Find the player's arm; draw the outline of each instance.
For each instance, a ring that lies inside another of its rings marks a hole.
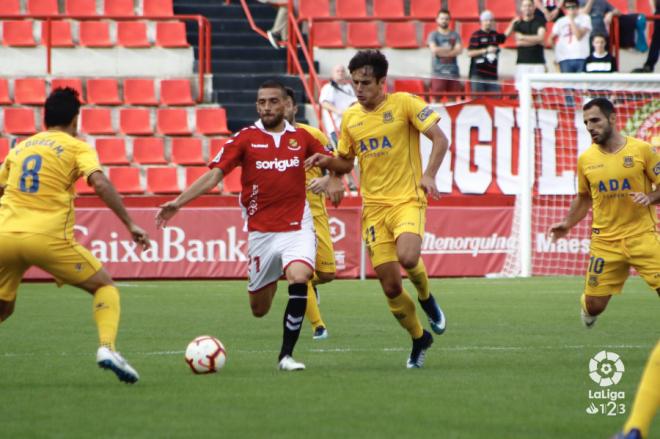
[[[643,151],[645,158],[646,165],[645,166],[645,173],[651,182],[656,186],[655,190],[649,193],[637,192],[631,192],[630,195],[633,201],[634,202],[643,206],[647,206],[651,205],[660,204],[660,154],[656,154],[648,145]]]
[[[124,206],[120,196],[108,178],[100,171],[94,171],[88,178],[88,183],[99,197],[114,213],[122,222],[130,232],[134,241],[140,245],[145,250],[151,247],[148,235],[144,229],[134,223]]]
[[[448,149],[449,143],[447,138],[444,133],[436,123],[427,130],[423,134],[432,141],[432,149],[429,157],[429,161],[420,181],[420,185],[425,192],[434,198],[439,198],[439,193],[435,181],[436,175]]]
[[[584,219],[592,205],[592,198],[590,192],[579,192],[571,203],[569,210],[563,221],[553,224],[548,231],[553,241],[567,235],[572,227]]]
[[[156,217],[156,223],[157,227],[164,227],[169,219],[170,219],[184,206],[193,200],[206,193],[220,183],[223,177],[223,171],[218,168],[212,168],[207,172],[196,180],[192,185],[183,192],[174,200],[161,205],[158,213]]]

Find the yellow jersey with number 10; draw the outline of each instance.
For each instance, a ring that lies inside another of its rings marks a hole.
[[[307,190],[306,195],[312,216],[317,216],[327,214],[325,203],[325,196],[322,194],[315,194],[311,191]],[[323,132],[312,126],[300,123],[296,123],[296,128],[300,128],[305,130],[320,142],[324,146],[329,150],[331,149],[329,140]],[[320,168],[316,167],[311,167],[306,173],[306,179],[305,183],[307,187],[312,179],[320,177],[323,175]]]
[[[0,185],[5,187],[4,194],[0,200],[0,231],[19,232],[29,232],[51,236],[62,239],[72,239],[74,222],[73,201],[75,197],[74,183],[81,176],[87,177],[96,171],[102,171],[95,151],[87,144],[63,132],[55,131],[45,131],[37,134],[25,140],[12,149],[0,169]]]
[[[621,239],[656,230],[656,206],[643,206],[633,202],[629,193],[634,192],[650,193],[653,184],[660,185],[660,156],[654,152],[649,144],[633,137],[626,137],[626,144],[619,151],[612,153],[602,151],[598,145],[593,144],[579,156],[577,169],[579,193],[590,193],[593,203],[592,236],[604,239]]]
[[[348,108],[343,115],[338,148],[338,155],[350,160],[357,156],[360,168],[360,185],[364,205],[396,205],[408,202],[417,202],[423,205],[427,204],[426,197],[419,184],[422,174],[422,166],[420,148],[420,132],[425,132],[439,121],[440,117],[419,97],[406,93],[395,93],[387,95],[384,101],[373,111],[367,111],[358,103]]]

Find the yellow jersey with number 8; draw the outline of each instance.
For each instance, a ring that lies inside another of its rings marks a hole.
[[[384,101],[373,111],[365,111],[361,104],[355,104],[347,109],[343,115],[338,148],[338,155],[352,161],[357,156],[360,168],[360,185],[364,205],[396,205],[408,202],[416,202],[422,205],[427,205],[426,196],[419,184],[422,174],[422,165],[420,149],[420,132],[425,132],[439,121],[440,117],[419,97],[406,93],[394,93],[387,95]]]
[[[37,134],[25,140],[12,149],[0,169],[0,186],[4,186],[4,194],[0,200],[0,231],[15,232],[31,232],[63,239],[72,239],[75,220],[73,206],[75,195],[74,183],[81,175],[86,178],[94,172],[102,170],[95,150],[88,144],[60,131],[45,131]]]

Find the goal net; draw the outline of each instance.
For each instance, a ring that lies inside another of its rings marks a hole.
[[[660,148],[660,75],[641,74],[535,74],[524,77],[520,89],[520,144],[530,148],[521,147],[520,158],[521,193],[517,196],[512,234],[517,237],[516,250],[509,254],[501,276],[556,275],[582,275],[588,261],[591,215],[574,227],[568,236],[553,243],[547,235],[550,225],[563,219],[576,192],[576,167],[578,155],[591,145],[591,138],[584,126],[581,107],[592,98],[605,97],[613,101],[617,113],[618,129],[624,134],[642,139]]]

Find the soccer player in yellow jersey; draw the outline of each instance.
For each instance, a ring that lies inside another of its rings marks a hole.
[[[330,282],[335,278],[336,269],[333,244],[330,235],[328,215],[325,204],[325,192],[329,184],[336,184],[337,179],[330,180],[328,176],[324,176],[319,168],[314,167],[306,171],[307,199],[313,217],[317,244],[317,250],[314,276],[312,280],[312,288],[308,290],[306,313],[305,316],[313,327],[313,339],[318,340],[326,339],[329,334],[320,312],[316,287],[317,285]],[[289,98],[284,117],[292,124],[307,131],[328,149],[332,149],[329,139],[318,129],[308,125],[295,122],[295,116],[298,109],[294,90],[289,87],[285,87]]]
[[[359,51],[350,61],[349,68],[358,102],[346,110],[343,116],[337,158],[315,156],[307,160],[307,166],[317,165],[340,174],[351,172],[354,157],[358,157],[363,202],[362,225],[363,236],[368,248],[371,260],[388,301],[390,311],[413,338],[413,347],[407,362],[407,368],[422,368],[426,351],[434,341],[431,334],[423,329],[410,296],[403,288],[400,267],[405,269],[418,294],[418,299],[427,316],[434,332],[441,334],[445,329],[445,317],[429,290],[427,273],[420,255],[424,228],[427,196],[438,197],[435,177],[448,147],[447,139],[437,124],[439,117],[418,97],[405,93],[386,94],[384,90],[388,66],[387,60],[380,51]],[[423,172],[419,142],[420,132],[432,140],[432,150],[427,167]],[[336,203],[335,195],[330,191],[331,200]]]
[[[660,294],[660,236],[656,230],[655,204],[660,203],[660,157],[647,143],[632,137],[625,137],[616,130],[616,115],[614,105],[606,98],[596,98],[585,104],[583,110],[584,123],[594,143],[579,157],[577,167],[578,188],[577,193],[564,220],[551,226],[550,233],[554,240],[566,236],[572,227],[583,219],[592,207],[593,214],[589,264],[586,275],[584,292],[581,298],[581,319],[587,327],[593,327],[597,316],[604,311],[613,294],[620,294],[631,265],[635,268],[651,288]]]
[[[93,295],[93,314],[98,330],[100,345],[97,352],[97,364],[102,368],[112,370],[122,382],[135,383],[139,378],[138,374],[114,348],[120,314],[119,293],[110,276],[97,259],[85,248],[76,242],[73,235],[74,217],[74,182],[83,176],[100,197],[125,225],[135,241],[143,248],[149,248],[148,235],[143,229],[133,223],[114,187],[103,173],[95,151],[87,144],[75,138],[80,104],[77,92],[70,88],[57,88],[48,97],[44,106],[44,120],[47,130],[30,137],[12,149],[0,169],[0,322],[6,320],[13,313],[18,287],[26,270],[32,266],[37,266],[53,275],[59,286],[66,283],[87,291]]]

